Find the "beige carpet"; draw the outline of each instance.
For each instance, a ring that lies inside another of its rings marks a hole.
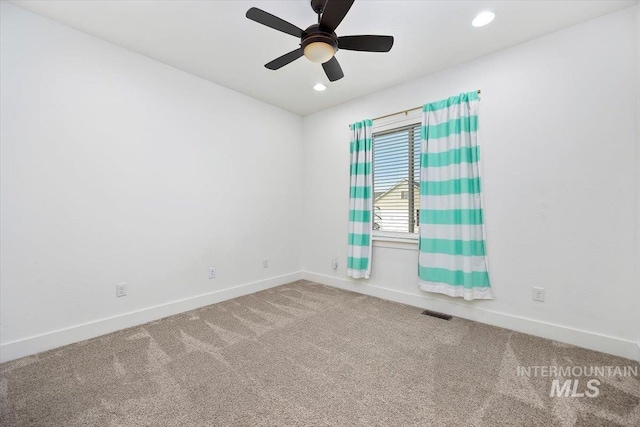
[[[447,321],[422,315],[417,308],[301,281],[0,365],[0,426],[48,425],[53,426],[272,426],[281,425],[314,426],[589,426],[640,426],[640,379],[636,377],[603,377],[598,398],[549,397],[552,377],[517,377],[517,366],[638,366],[631,361],[457,318]]]

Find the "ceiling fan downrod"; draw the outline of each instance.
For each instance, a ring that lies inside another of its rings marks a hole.
[[[310,3],[312,8],[316,14],[321,15],[324,9],[326,2],[326,0],[311,0]]]

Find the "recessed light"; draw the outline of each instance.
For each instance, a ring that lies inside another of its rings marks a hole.
[[[472,22],[473,27],[481,27],[486,25],[490,23],[494,20],[495,16],[496,15],[492,12],[488,11],[483,11],[476,16]]]
[[[312,88],[317,91],[322,91],[326,90],[326,86],[325,85],[321,83],[318,83]]]

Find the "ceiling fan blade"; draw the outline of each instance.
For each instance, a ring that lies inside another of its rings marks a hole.
[[[393,36],[369,35],[358,35],[354,36],[348,36],[338,37],[338,49],[359,51],[378,52],[388,52],[392,48],[394,41]]]
[[[334,32],[335,30],[342,21],[353,4],[355,0],[327,0],[320,21],[320,25],[329,31]]]
[[[299,48],[286,54],[266,64],[265,67],[272,70],[276,70],[290,63],[303,56],[303,48]]]
[[[301,38],[303,34],[303,30],[294,25],[258,8],[252,7],[246,12],[246,17],[254,21],[279,31]]]
[[[341,79],[344,75],[340,65],[334,55],[332,59],[327,62],[322,64],[323,70],[324,68],[325,73],[331,82]]]

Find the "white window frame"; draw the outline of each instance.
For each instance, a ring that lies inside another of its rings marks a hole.
[[[417,250],[417,246],[419,237],[419,233],[398,232],[388,232],[373,230],[372,237],[374,246],[395,248],[402,249]],[[383,132],[391,131],[395,129],[399,129],[410,125],[421,124],[422,118],[422,109],[412,110],[413,111],[404,112],[380,119],[373,120],[372,134]]]

